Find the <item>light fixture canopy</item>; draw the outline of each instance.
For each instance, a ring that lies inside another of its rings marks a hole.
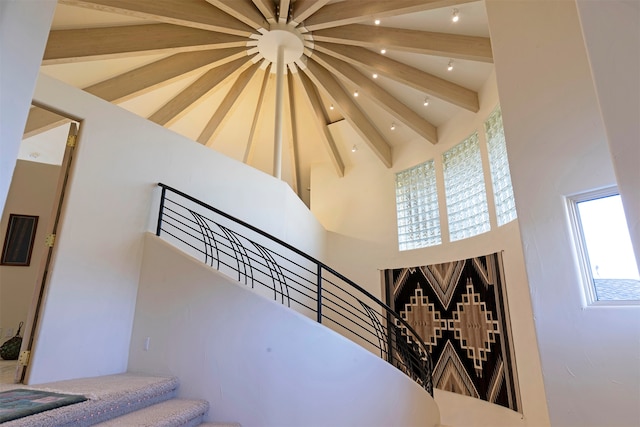
[[[452,71],[453,69],[453,60],[451,59],[450,58],[447,68],[448,71]]]
[[[454,8],[452,14],[452,22],[454,22],[454,23],[459,21],[459,12],[457,8]]]

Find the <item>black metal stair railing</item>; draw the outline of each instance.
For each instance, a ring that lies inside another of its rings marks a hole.
[[[310,317],[375,353],[406,374],[433,395],[431,357],[421,338],[401,316],[360,286],[318,260],[277,238],[167,185],[160,183],[161,195],[156,234],[192,255],[202,259],[205,263],[228,275],[258,292]]]

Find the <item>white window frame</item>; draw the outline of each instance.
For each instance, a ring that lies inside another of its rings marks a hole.
[[[597,296],[585,239],[582,229],[582,224],[578,209],[578,204],[582,202],[618,195],[620,194],[617,186],[610,186],[594,190],[570,195],[565,197],[569,219],[575,250],[580,279],[584,293],[584,306],[617,306],[640,305],[640,300],[598,300]]]

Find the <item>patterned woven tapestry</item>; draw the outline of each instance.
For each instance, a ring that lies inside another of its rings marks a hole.
[[[441,264],[386,270],[386,298],[390,306],[404,318],[422,338],[431,353],[434,365],[433,383],[436,388],[482,399],[521,412],[519,391],[512,343],[510,323],[502,265],[501,252],[469,259]]]

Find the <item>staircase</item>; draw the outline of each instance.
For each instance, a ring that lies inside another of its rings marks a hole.
[[[31,386],[17,385],[2,385],[3,389],[16,388],[38,389],[70,394],[81,394],[89,399],[83,402],[51,410],[3,423],[3,427],[79,427],[92,426],[109,427],[116,426],[127,427],[190,427],[194,426],[241,427],[236,423],[202,423],[209,410],[209,403],[204,400],[192,400],[175,398],[179,384],[177,378],[142,375],[127,373],[117,375],[62,381]]]

